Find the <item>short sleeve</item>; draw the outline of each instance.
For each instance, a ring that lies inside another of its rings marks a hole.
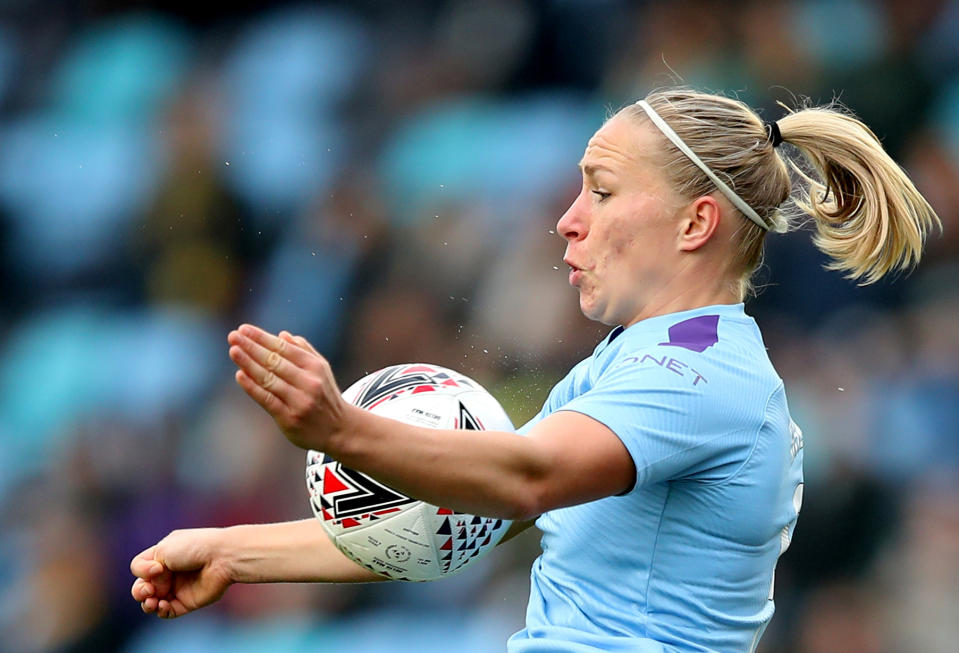
[[[516,429],[516,433],[520,435],[526,436],[532,428],[536,424],[543,419],[544,415],[544,411],[542,409],[537,415],[532,418],[520,427]]]
[[[540,411],[516,431],[519,435],[527,435],[533,426],[555,411],[560,409],[576,395],[577,388],[583,385],[589,369],[588,363],[590,359],[586,359],[573,367],[565,377],[552,388]]]
[[[567,402],[561,409],[582,413],[606,425],[622,440],[633,460],[636,470],[636,488],[661,482],[701,475],[706,480],[719,480],[741,464],[748,455],[748,434],[726,422],[726,413],[715,399],[717,392],[712,383],[692,368],[695,363],[675,357],[675,348],[660,347],[647,349],[621,359],[601,374],[591,389]]]

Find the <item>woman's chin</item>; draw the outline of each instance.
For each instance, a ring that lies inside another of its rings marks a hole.
[[[584,300],[581,295],[580,304],[581,311],[589,320],[609,325],[614,325],[619,323],[606,314],[602,307]]]

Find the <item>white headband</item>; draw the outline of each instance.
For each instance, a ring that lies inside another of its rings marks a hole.
[[[645,100],[641,100],[636,103],[642,108],[653,123],[674,145],[696,165],[700,168],[733,205],[752,221],[765,230],[769,230],[770,226],[766,224],[754,210],[713,172],[683,141],[678,135]]]

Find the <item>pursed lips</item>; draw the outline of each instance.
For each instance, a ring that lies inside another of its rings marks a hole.
[[[570,270],[569,275],[569,283],[574,286],[577,286],[583,275],[584,269],[575,264],[568,258],[564,258],[563,260],[565,264],[569,266]]]

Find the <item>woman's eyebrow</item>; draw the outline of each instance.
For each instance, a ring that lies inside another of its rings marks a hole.
[[[581,160],[578,166],[584,175],[589,176],[593,176],[596,172],[600,171],[604,171],[612,173],[613,171],[612,169],[603,165],[599,164],[586,164],[585,166]]]

